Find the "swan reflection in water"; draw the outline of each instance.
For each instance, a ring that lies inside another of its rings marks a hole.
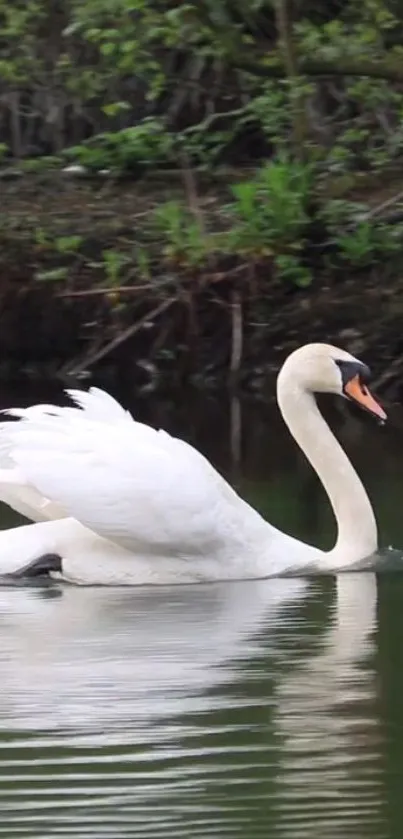
[[[334,580],[284,579],[157,589],[119,590],[63,588],[59,596],[32,590],[0,591],[0,680],[2,688],[0,731],[8,734],[0,766],[3,777],[12,777],[12,786],[2,790],[3,830],[41,820],[42,831],[51,827],[62,834],[67,822],[80,830],[84,824],[109,826],[111,835],[139,836],[180,835],[243,835],[258,836],[260,828],[283,837],[324,836],[342,838],[353,828],[356,836],[381,835],[381,784],[376,772],[381,746],[375,706],[375,676],[371,666],[376,615],[376,580],[374,574],[350,574]],[[323,629],[324,588],[336,587],[328,625]],[[49,798],[44,802],[44,783]]]
[[[281,743],[281,760],[278,770],[276,796],[276,819],[282,836],[292,837],[311,836],[344,836],[353,828],[362,836],[382,836],[382,781],[379,757],[382,750],[381,733],[377,716],[376,677],[371,665],[375,649],[377,582],[375,573],[340,575],[336,580],[336,600],[331,622],[320,642],[320,648],[316,655],[308,656],[276,684],[275,729]]]
[[[242,659],[255,658],[266,651],[259,638],[259,630],[264,626],[268,634],[286,619],[285,604],[293,606],[304,598],[308,585],[303,579],[275,580],[270,586],[258,582],[129,589],[88,589],[72,587],[46,591],[0,589],[0,630],[3,641],[0,647],[0,679],[4,696],[0,713],[0,728],[16,727],[33,730],[69,729],[80,733],[110,729],[133,741],[132,727],[140,721],[158,721],[161,717],[205,710],[213,702],[209,690],[236,679]]]

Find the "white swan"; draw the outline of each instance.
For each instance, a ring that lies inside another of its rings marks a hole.
[[[348,396],[384,422],[387,415],[367,390],[368,368],[348,353],[328,344],[309,344],[292,353],[281,368],[277,384],[278,404],[290,431],[317,472],[329,496],[338,525],[337,543],[328,553],[290,537],[269,524],[236,493],[199,452],[185,442],[137,422],[112,397],[94,387],[89,392],[67,391],[78,407],[62,408],[46,405],[8,411],[21,421],[0,424],[0,499],[38,523],[0,532],[0,573],[14,572],[27,563],[35,563],[28,573],[42,566],[54,576],[80,584],[168,584],[210,580],[266,577],[313,565],[319,570],[340,570],[372,554],[377,549],[377,530],[374,515],[365,490],[348,459],[319,412],[313,394],[322,391]]]

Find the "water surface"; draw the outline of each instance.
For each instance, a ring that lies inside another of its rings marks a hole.
[[[403,573],[351,573],[334,578],[289,579],[151,589],[112,590],[71,588],[0,590],[0,837],[109,837],[226,837],[290,839],[401,838],[403,823],[403,706],[402,701]],[[318,483],[270,410],[249,405],[242,407],[241,452],[232,426],[232,460],[230,420],[223,405],[206,403],[202,411],[184,400],[176,411],[160,403],[154,408],[139,406],[143,419],[152,419],[196,442],[241,488],[244,493],[274,524],[318,544],[329,547],[334,536],[332,519]],[[382,545],[403,546],[403,483],[399,430],[381,430],[353,416],[347,421],[338,417],[339,434],[368,486],[380,521]],[[2,527],[18,519],[3,509]]]

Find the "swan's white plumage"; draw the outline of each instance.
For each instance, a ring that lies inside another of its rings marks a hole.
[[[319,569],[338,570],[370,555],[377,547],[377,528],[371,505],[363,487],[346,456],[319,413],[313,394],[317,390],[343,394],[341,372],[337,361],[353,362],[353,371],[359,362],[347,353],[329,345],[306,345],[288,357],[278,377],[278,402],[286,424],[324,483],[339,526],[336,546],[327,553],[286,535],[268,523],[231,488],[204,456],[186,442],[134,420],[111,396],[93,387],[87,392],[67,391],[75,406],[40,405],[5,412],[20,421],[0,423],[0,499],[38,523],[0,533],[0,572],[8,572],[46,553],[58,553],[62,559],[63,578],[80,583],[162,584],[268,576],[313,565]]]
[[[0,499],[22,515],[36,522],[43,522],[66,517],[66,512],[63,507],[41,494],[34,486],[27,485],[26,478],[17,467],[13,454],[18,433],[23,423],[14,424],[4,423],[0,425]],[[2,412],[7,415],[24,421],[43,420],[49,415],[61,416],[65,419],[85,416],[99,422],[133,422],[132,417],[112,396],[95,387],[86,392],[72,389],[65,391],[79,407],[65,407],[43,404],[22,408],[11,408]]]
[[[9,477],[51,501],[66,515],[76,519],[93,532],[131,551],[142,555],[191,558],[200,556],[238,553],[250,546],[255,529],[257,539],[268,524],[241,499],[203,456],[186,442],[137,422],[108,395],[94,389],[86,394],[69,393],[82,408],[59,408],[47,405],[13,411],[22,421],[2,426],[2,434],[7,438],[8,454],[14,465]]]
[[[0,500],[8,505],[21,515],[36,522],[42,522],[61,518],[65,516],[65,511],[56,504],[43,496],[32,486],[27,486],[25,476],[16,468],[0,469]]]

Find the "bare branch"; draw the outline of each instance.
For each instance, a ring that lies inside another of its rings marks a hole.
[[[336,63],[321,61],[315,61],[303,59],[299,62],[299,75],[318,77],[332,77],[336,76],[347,77],[345,76],[375,78],[398,82],[403,82],[403,66],[396,63],[387,58],[383,61],[344,59]],[[249,62],[237,62],[237,69],[262,78],[283,78],[287,75],[285,66],[280,63],[273,65],[266,65]]]

